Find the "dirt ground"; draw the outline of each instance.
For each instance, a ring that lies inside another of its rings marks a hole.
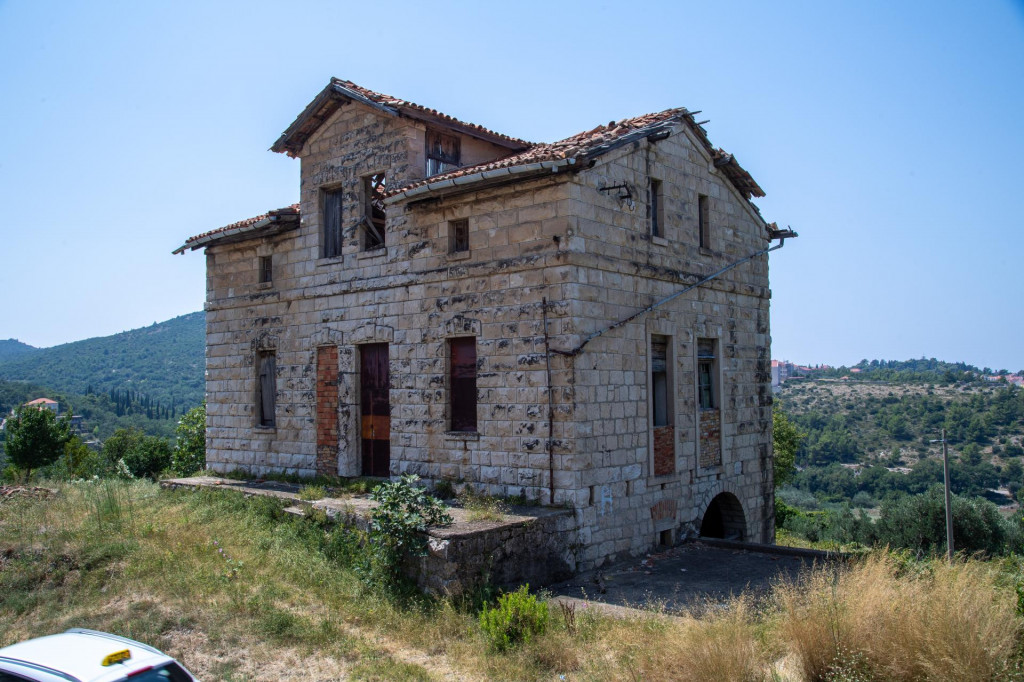
[[[794,556],[715,546],[702,542],[691,542],[589,572],[579,574],[568,581],[547,587],[554,596],[572,598],[595,603],[638,608],[662,608],[671,611],[712,601],[719,601],[741,592],[754,596],[765,593],[773,582],[784,579],[795,579],[801,571],[828,560],[823,553],[819,556]]]

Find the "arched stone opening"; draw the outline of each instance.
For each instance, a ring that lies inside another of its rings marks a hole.
[[[732,493],[724,492],[713,498],[703,516],[700,531],[700,536],[705,537],[744,541],[746,537],[746,524],[744,512],[740,501]]]

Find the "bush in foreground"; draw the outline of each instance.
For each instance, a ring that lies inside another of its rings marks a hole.
[[[543,633],[547,626],[549,613],[547,604],[528,592],[529,585],[524,585],[514,592],[504,594],[499,597],[497,605],[493,608],[485,606],[479,617],[480,625],[492,649],[496,651],[505,651],[520,644],[529,642],[533,638]]]

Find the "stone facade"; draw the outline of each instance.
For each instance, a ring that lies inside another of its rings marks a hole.
[[[207,459],[211,469],[362,476],[368,446],[386,453],[391,475],[414,471],[427,481],[465,482],[488,494],[514,496],[575,510],[577,566],[585,568],[699,531],[708,511],[726,510],[725,526],[748,541],[773,541],[768,260],[764,253],[639,316],[639,311],[768,246],[769,231],[737,177],[685,110],[658,120],[657,134],[643,135],[647,118],[623,122],[583,141],[582,166],[526,173],[528,157],[505,180],[471,172],[510,157],[547,151],[404,103],[382,109],[374,95],[349,84],[314,102],[293,126],[289,152],[301,159],[301,223],[269,234],[261,223],[194,238],[182,248],[207,248]],[[452,338],[475,340],[476,424],[472,430],[452,430]],[[425,184],[428,135],[439,129],[461,142],[461,166],[447,186]],[[369,344],[386,344],[389,418],[368,418],[366,368],[360,364]],[[365,249],[366,177],[383,171],[387,178],[385,248]],[[258,356],[275,354],[274,426],[259,425]],[[341,255],[324,258],[324,192],[341,192]],[[700,404],[698,339],[715,343],[712,408]],[[652,334],[667,339],[666,397],[654,398],[649,358]],[[468,250],[452,250],[452,225],[468,220]],[[273,258],[273,282],[260,282],[260,257]],[[667,424],[654,427],[654,400],[663,400]]]

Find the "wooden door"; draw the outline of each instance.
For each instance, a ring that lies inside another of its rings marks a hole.
[[[362,475],[369,476],[388,477],[390,473],[390,412],[389,389],[389,346],[385,343],[361,345],[360,350]]]

